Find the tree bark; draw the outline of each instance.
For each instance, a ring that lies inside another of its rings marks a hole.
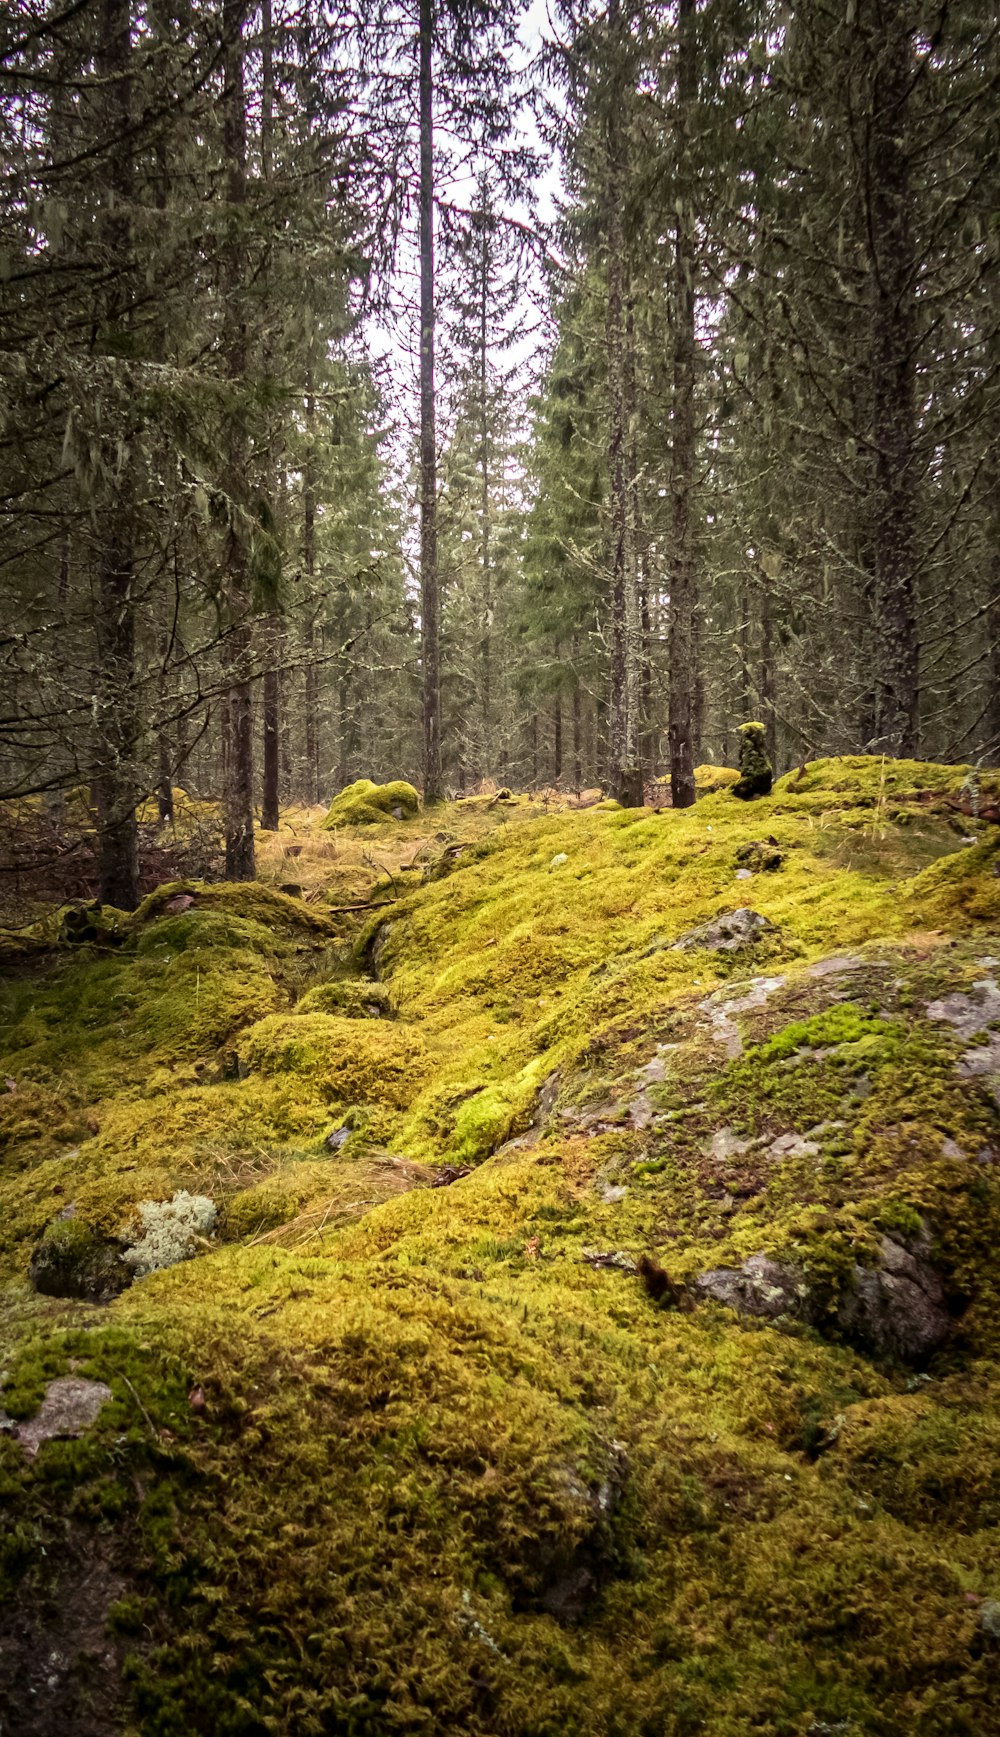
[[[133,910],[139,901],[138,836],[136,806],[139,723],[135,676],[136,632],[135,609],[134,491],[130,459],[126,450],[114,503],[104,511],[99,556],[96,643],[98,665],[96,687],[97,752],[93,793],[98,825],[98,874],[100,899],[122,909]],[[107,117],[111,138],[107,170],[108,208],[103,216],[105,247],[120,269],[111,273],[111,287],[104,317],[109,334],[128,325],[128,261],[131,244],[129,205],[135,188],[129,131],[132,105],[131,70],[131,0],[103,0],[100,43],[95,59],[98,76],[107,83]]]
[[[230,505],[230,521],[224,549],[224,592],[227,620],[224,653],[228,691],[228,743],[223,796],[226,876],[232,880],[247,880],[255,877],[253,790],[253,716],[251,682],[252,631],[250,571],[246,538],[235,511],[243,495],[247,458],[239,416],[231,413],[225,483]],[[224,275],[230,334],[226,360],[229,379],[238,394],[244,387],[250,355],[244,305],[245,249],[239,234],[246,199],[246,113],[244,87],[243,29],[246,0],[225,0],[223,11],[223,145],[227,171],[227,192],[231,232],[227,243]]]
[[[669,733],[672,804],[680,809],[695,802],[694,759],[694,712],[697,683],[695,618],[698,605],[692,534],[692,495],[695,455],[695,239],[690,179],[691,121],[697,93],[697,47],[695,37],[695,0],[678,0],[676,73],[678,186],[674,268],[674,334],[671,484],[672,553],[669,640],[670,691]]]
[[[918,724],[919,654],[915,609],[916,524],[916,317],[906,107],[912,79],[911,9],[901,0],[884,0],[875,58],[869,155],[868,242],[872,291],[870,328],[874,455],[873,541],[876,621],[875,726],[877,746],[893,755],[912,755],[916,748]]]
[[[315,516],[315,457],[313,446],[315,435],[315,404],[311,370],[307,381],[306,404],[307,445],[303,468],[303,530],[302,535],[303,567],[307,592],[304,636],[305,644],[304,696],[305,780],[306,800],[312,805],[320,801],[317,670],[313,660],[316,559]]]
[[[768,573],[762,565],[760,572],[761,600],[761,628],[759,688],[761,719],[764,725],[767,756],[774,767],[777,763],[777,746],[772,597]]]
[[[608,13],[610,70],[606,127],[607,171],[606,183],[607,283],[606,333],[608,370],[612,642],[611,681],[610,783],[613,795],[626,807],[642,806],[643,788],[640,755],[642,656],[641,613],[636,566],[636,524],[635,479],[630,462],[632,448],[629,433],[629,374],[627,318],[627,268],[624,211],[627,179],[626,142],[623,121],[626,82],[624,60],[626,37],[617,0],[610,0]]]
[[[276,831],[279,825],[280,771],[280,651],[281,635],[280,612],[274,607],[267,620],[265,650],[266,664],[262,686],[263,765],[261,830]],[[274,94],[272,16],[271,0],[261,0],[261,173],[266,193],[272,177],[273,147],[273,110]],[[272,498],[274,477],[273,454],[269,445],[267,455],[267,493]]]
[[[420,389],[420,544],[423,776],[425,802],[437,802],[442,796],[439,613],[439,584],[437,560],[437,481],[435,365],[434,156],[434,84],[433,80],[434,0],[419,0],[419,113]]]
[[[481,493],[481,545],[483,624],[481,650],[481,694],[482,740],[485,760],[484,771],[491,772],[494,765],[492,706],[492,587],[490,533],[489,408],[488,403],[488,313],[490,289],[488,233],[484,216],[480,263],[479,306],[479,384]]]

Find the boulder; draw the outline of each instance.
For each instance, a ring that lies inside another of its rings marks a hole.
[[[876,1268],[856,1266],[843,1295],[837,1317],[837,1325],[848,1338],[879,1357],[920,1365],[948,1339],[953,1325],[941,1277],[927,1259],[885,1236],[880,1241],[880,1263]]]
[[[949,1338],[953,1323],[942,1279],[925,1254],[888,1237],[881,1237],[876,1266],[854,1265],[843,1286],[836,1310],[832,1315],[800,1266],[759,1253],[748,1258],[740,1268],[709,1269],[695,1277],[694,1293],[717,1300],[742,1315],[772,1320],[787,1316],[849,1341],[876,1358],[921,1367]]]
[[[758,943],[776,927],[760,913],[744,906],[723,914],[688,932],[673,943],[672,950],[686,951],[733,952]]]
[[[815,1308],[804,1273],[792,1264],[775,1260],[761,1253],[749,1257],[739,1269],[712,1269],[698,1274],[694,1282],[695,1291],[702,1296],[711,1298],[732,1308],[738,1313],[773,1320],[783,1315],[809,1321],[814,1317]]]
[[[333,800],[323,823],[325,829],[334,830],[342,826],[361,826],[383,823],[391,819],[408,820],[418,815],[420,803],[418,791],[404,780],[396,780],[380,786],[369,779],[361,778],[342,790]]]
[[[32,1253],[29,1268],[29,1278],[36,1291],[47,1296],[105,1302],[116,1296],[132,1282],[133,1273],[123,1260],[124,1246],[122,1242],[101,1235],[76,1217],[70,1208],[47,1226]]]
[[[29,1459],[33,1459],[44,1442],[55,1439],[79,1437],[95,1422],[104,1405],[113,1398],[111,1389],[103,1382],[72,1375],[54,1379],[48,1384],[40,1407],[31,1419],[14,1425],[12,1433]]]

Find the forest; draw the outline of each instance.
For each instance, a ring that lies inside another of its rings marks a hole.
[[[138,815],[151,800],[169,821],[173,786],[225,805],[225,872],[252,877],[254,827],[275,828],[284,803],[318,803],[361,776],[416,781],[430,801],[494,783],[635,797],[652,783],[680,807],[693,800],[695,765],[734,759],[737,725],[760,718],[775,766],[847,751],[986,762],[1000,750],[997,31],[980,6],[854,3],[521,7],[513,0],[331,12],[310,5],[148,6],[8,7],[2,37],[2,656],[1,799],[41,799],[64,860],[81,841],[70,795],[88,790],[94,891],[120,909],[139,902]]]
[[[971,0],[103,0],[7,0],[0,27],[0,1737],[992,1737],[1000,1722],[1000,23]]]

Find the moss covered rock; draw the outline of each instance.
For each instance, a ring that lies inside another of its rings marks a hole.
[[[248,1069],[272,1076],[291,1074],[328,1100],[347,1104],[381,1102],[400,1109],[414,1100],[429,1071],[430,1061],[419,1033],[409,1027],[383,1021],[364,1023],[346,1016],[316,1012],[272,1016],[251,1027],[241,1042],[240,1055]]]
[[[765,729],[762,723],[750,722],[739,726],[740,749],[739,760],[739,777],[731,786],[732,794],[744,801],[770,794],[773,781],[773,768],[767,753]]]
[[[122,1292],[132,1281],[133,1273],[123,1258],[126,1251],[124,1242],[103,1236],[76,1216],[62,1216],[49,1224],[31,1254],[29,1277],[36,1291],[46,1296],[104,1302]]]
[[[295,1012],[300,1015],[322,1012],[357,1019],[392,1018],[394,1013],[392,999],[385,987],[371,980],[346,979],[317,985],[307,991],[296,1004]]]
[[[401,779],[380,786],[369,779],[361,779],[344,788],[332,802],[323,824],[326,829],[355,826],[364,826],[393,820],[400,821],[413,819],[419,811],[419,794],[412,785]]]

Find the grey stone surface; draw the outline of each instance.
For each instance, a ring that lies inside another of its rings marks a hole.
[[[838,1326],[850,1337],[879,1356],[914,1363],[923,1362],[946,1342],[953,1327],[942,1282],[929,1260],[885,1236],[880,1242],[880,1265],[873,1268],[856,1266],[837,1313]]]
[[[960,1037],[968,1039],[982,1032],[995,1020],[1000,1019],[1000,991],[995,979],[987,977],[972,986],[968,992],[955,992],[929,1003],[925,1009],[929,1020],[950,1024]]]
[[[689,951],[702,950],[712,952],[734,952],[758,942],[774,930],[774,925],[760,913],[745,906],[725,913],[690,931],[674,942],[672,950]]]
[[[29,1458],[34,1458],[43,1443],[52,1439],[80,1436],[95,1422],[102,1408],[112,1397],[111,1389],[104,1383],[73,1375],[57,1378],[48,1384],[41,1406],[33,1418],[17,1424],[11,1432]]]
[[[811,1307],[807,1283],[801,1270],[788,1263],[775,1261],[761,1253],[750,1257],[739,1269],[719,1268],[697,1274],[694,1285],[697,1292],[729,1306],[739,1313],[770,1319],[785,1315],[808,1320]]]

